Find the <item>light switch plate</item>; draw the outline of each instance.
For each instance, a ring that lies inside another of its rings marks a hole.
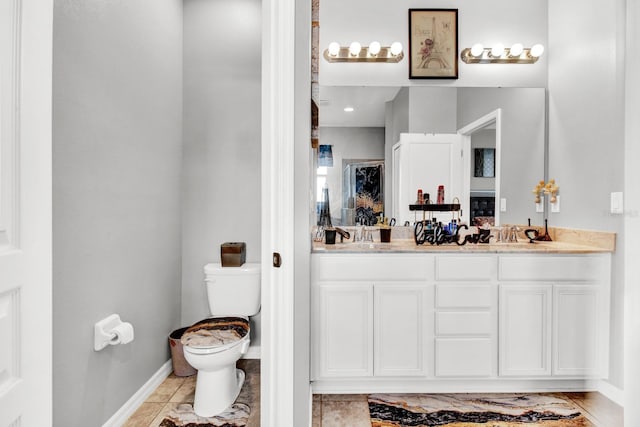
[[[500,212],[506,212],[507,210],[507,203],[506,198],[500,198]]]
[[[536,203],[536,213],[543,213],[544,211],[544,196],[541,196],[541,200],[540,203]]]
[[[623,201],[623,192],[613,192],[611,193],[610,202],[611,206],[609,211],[613,214],[623,214],[624,210]]]
[[[551,212],[554,213],[559,213],[560,211],[560,201],[561,197],[560,196],[556,196],[556,201],[555,203],[551,203]]]

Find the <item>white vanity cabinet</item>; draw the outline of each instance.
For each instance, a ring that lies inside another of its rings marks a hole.
[[[587,378],[607,378],[608,367],[610,253],[573,254],[460,252],[443,253],[384,253],[312,254],[311,377],[317,392],[438,392],[486,390],[503,390],[507,380],[509,390],[569,388],[580,390]]]
[[[435,307],[435,377],[494,377],[497,372],[497,287],[495,279],[498,259],[492,255],[484,255],[466,256],[437,256],[436,262]]]
[[[551,374],[551,333],[552,285],[525,282],[514,284],[500,284],[500,312],[499,316],[500,342],[499,371],[501,376],[547,376]]]
[[[591,255],[523,255],[501,256],[499,260],[500,312],[500,356],[500,376],[517,376],[590,377],[607,378],[609,328],[610,258],[608,254]]]
[[[322,255],[313,257],[312,270],[313,278],[312,305],[312,379],[332,378],[425,376],[431,373],[429,369],[431,361],[433,286],[426,278],[433,275],[433,257],[398,255],[353,255],[345,256]]]
[[[373,375],[373,289],[371,285],[366,285],[336,282],[330,282],[319,286],[315,289],[314,297],[318,302],[319,311],[315,319],[315,324],[316,351],[318,367],[323,377],[367,377]]]

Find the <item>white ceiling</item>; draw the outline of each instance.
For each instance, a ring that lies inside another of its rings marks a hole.
[[[385,103],[394,99],[400,88],[396,87],[354,86],[319,86],[319,126],[324,127],[385,127]],[[344,108],[348,106],[354,107],[354,112],[345,112]]]

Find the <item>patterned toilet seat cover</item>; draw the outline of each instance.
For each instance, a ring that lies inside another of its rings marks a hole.
[[[249,320],[239,317],[219,317],[214,318],[205,319],[194,324],[185,331],[181,338],[182,345],[193,347],[215,347],[227,345],[243,338],[249,333]]]

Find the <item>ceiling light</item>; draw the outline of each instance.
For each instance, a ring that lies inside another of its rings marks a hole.
[[[475,44],[474,44],[471,49],[471,55],[475,57],[478,57],[482,55],[484,51],[483,45],[479,43]]]
[[[379,53],[381,49],[381,46],[379,42],[375,41],[374,41],[370,43],[368,50],[369,54],[373,56],[377,56]]]
[[[498,58],[502,56],[504,52],[504,45],[500,43],[494,45],[491,50],[491,56],[495,58]]]
[[[376,41],[372,41],[369,47],[363,46],[357,42],[351,43],[348,47],[342,46],[333,41],[323,53],[325,60],[331,63],[344,62],[358,62],[381,63],[399,63],[404,57],[402,43],[396,42],[389,46],[382,46],[380,42]]]
[[[346,112],[352,112],[354,111],[354,107],[345,107],[344,110]]]
[[[519,57],[522,53],[524,49],[523,45],[519,43],[514,43],[509,50],[509,56],[514,57]]]
[[[334,57],[337,56],[340,50],[340,46],[339,43],[335,42],[331,42],[333,43],[330,43],[328,48],[329,54],[330,55]]]
[[[541,56],[544,51],[544,49],[543,45],[539,44],[536,44],[535,46],[534,44],[530,50],[530,55],[535,58],[537,58]]]
[[[358,42],[355,41],[350,44],[349,51],[352,56],[358,56],[361,50],[361,44]]]
[[[401,43],[399,42],[393,42],[390,48],[391,55],[397,56],[401,53],[403,48]]]
[[[484,48],[479,42],[470,48],[463,49],[460,54],[462,61],[468,64],[535,64],[544,51],[544,46],[537,44],[530,48],[525,48],[522,44],[518,43],[513,44],[509,49],[505,50],[504,45],[499,42],[491,48]]]

